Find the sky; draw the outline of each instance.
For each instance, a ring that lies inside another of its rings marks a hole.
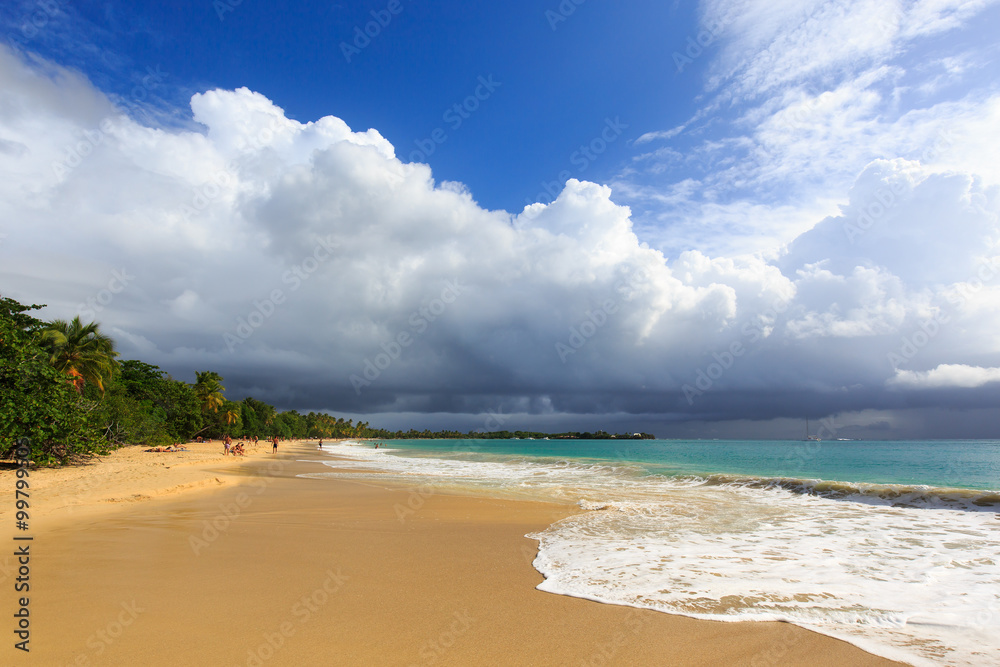
[[[720,0],[614,3],[585,0],[493,3],[301,2],[284,7],[254,0],[180,2],[8,0],[0,9],[0,295],[45,305],[42,317],[95,319],[116,340],[122,358],[139,358],[189,382],[200,369],[220,372],[231,400],[251,395],[281,408],[356,417],[385,428],[647,431],[662,437],[801,438],[809,418],[813,433],[829,438],[1000,438],[1000,43],[1000,2],[988,0]]]

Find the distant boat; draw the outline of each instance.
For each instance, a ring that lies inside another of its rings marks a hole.
[[[822,440],[819,436],[810,435],[809,422],[806,418],[806,441],[815,441],[817,442]]]

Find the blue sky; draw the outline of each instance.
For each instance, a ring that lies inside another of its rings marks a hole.
[[[628,143],[646,128],[683,122],[696,108],[692,102],[700,87],[700,61],[679,74],[671,55],[699,30],[693,8],[649,2],[617,7],[607,3],[585,2],[564,18],[557,3],[517,2],[471,8],[467,3],[398,3],[399,11],[364,49],[345,57],[341,44],[355,45],[356,31],[387,12],[388,2],[339,3],[306,1],[279,10],[267,3],[248,0],[231,7],[205,1],[162,4],[109,2],[59,3],[59,15],[51,18],[72,34],[44,29],[23,45],[81,69],[104,89],[128,99],[150,66],[165,73],[164,89],[153,91],[181,111],[192,93],[207,89],[247,87],[268,96],[292,118],[305,122],[333,114],[360,131],[374,126],[407,158],[440,127],[448,137],[426,158],[438,178],[466,182],[484,207],[516,210],[565,171],[605,183],[629,155]],[[619,118],[629,127],[607,150],[583,169],[570,159],[577,150],[599,136],[607,119]],[[502,84],[457,126],[443,115],[475,93],[480,75]],[[25,1],[19,16],[30,17],[38,5]]]
[[[0,291],[22,300],[48,304],[47,317],[94,317],[119,340],[123,355],[156,363],[181,378],[210,367],[225,375],[232,396],[253,395],[283,407],[364,415],[375,424],[475,428],[500,410],[522,427],[639,428],[665,435],[796,435],[804,418],[837,418],[839,436],[993,436],[1000,389],[1000,348],[994,341],[1000,302],[999,166],[998,3],[991,0],[805,0],[703,0],[697,3],[514,2],[481,6],[455,3],[297,3],[291,9],[255,0],[169,3],[19,0],[0,7],[0,257]]]

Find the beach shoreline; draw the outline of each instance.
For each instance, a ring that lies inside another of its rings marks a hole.
[[[15,650],[11,639],[0,651],[5,664],[276,664],[612,664],[897,665],[848,644],[786,623],[723,623],[599,603],[534,590],[543,578],[531,565],[538,543],[525,537],[574,512],[575,508],[547,503],[458,495],[350,479],[305,479],[298,475],[332,470],[317,463],[314,442],[282,442],[276,457],[261,443],[247,458],[235,460],[195,444],[189,455],[124,451],[86,468],[31,471],[33,499],[40,513],[32,528],[31,653]],[[9,562],[0,559],[0,578],[5,579],[4,616],[12,621],[16,609]],[[0,474],[5,496],[13,499],[11,471]],[[10,541],[12,500],[0,512]]]

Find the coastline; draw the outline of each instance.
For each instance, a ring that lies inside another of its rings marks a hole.
[[[83,468],[32,472],[33,492],[41,508],[33,545],[31,658],[6,643],[0,653],[9,664],[608,664],[899,665],[864,652],[850,644],[785,623],[724,623],[604,604],[534,590],[543,579],[531,565],[537,544],[524,536],[574,512],[574,508],[545,503],[426,493],[414,504],[412,490],[369,481],[302,479],[295,475],[320,471],[310,444],[286,442],[275,458],[263,447],[243,461],[214,456],[145,453],[136,460],[110,460]],[[15,594],[11,590],[3,599],[5,618],[12,619]],[[3,490],[9,499],[12,475],[3,472]],[[0,579],[9,580],[9,566],[0,559]],[[13,521],[3,514],[7,534]]]

